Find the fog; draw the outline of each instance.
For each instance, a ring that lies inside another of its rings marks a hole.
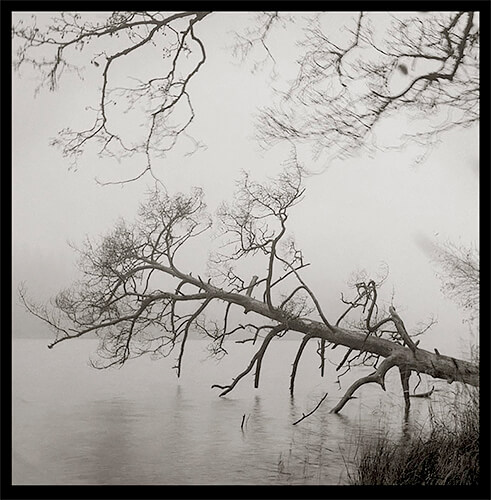
[[[459,245],[477,244],[479,223],[478,132],[475,127],[446,133],[439,144],[427,149],[425,161],[417,163],[422,148],[411,145],[395,151],[379,151],[369,156],[362,152],[352,158],[323,163],[322,158],[305,165],[316,173],[307,179],[305,200],[290,213],[290,230],[311,266],[304,273],[305,280],[318,296],[326,313],[334,318],[342,308],[340,293],[349,291],[347,284],[356,272],[365,269],[371,277],[388,267],[390,273],[380,297],[387,303],[392,299],[409,330],[433,316],[439,321],[421,341],[421,347],[444,346],[444,354],[459,355],[469,339],[468,327],[463,322],[465,314],[441,294],[436,264],[432,261],[432,245],[451,241]],[[153,180],[149,178],[121,186],[101,186],[94,180],[117,180],[130,177],[139,166],[135,159],[120,163],[109,159],[100,159],[90,147],[77,169],[70,169],[68,161],[49,142],[64,127],[87,126],[90,120],[86,106],[97,100],[96,68],[89,67],[82,82],[75,74],[66,74],[56,92],[41,91],[35,95],[36,75],[27,69],[13,75],[13,311],[14,336],[45,336],[47,328],[22,308],[15,295],[20,283],[25,283],[32,298],[43,302],[77,278],[76,255],[66,242],[80,243],[86,235],[96,236],[109,230],[119,217],[132,218]],[[280,171],[290,152],[281,145],[264,152],[254,139],[256,110],[274,99],[274,88],[280,88],[296,71],[294,54],[286,42],[276,57],[279,66],[277,80],[271,80],[272,70],[268,64],[254,72],[250,59],[242,63],[231,54],[231,30],[240,28],[250,21],[250,14],[219,13],[199,29],[207,48],[207,61],[189,89],[196,115],[191,132],[205,146],[188,157],[184,148],[155,163],[154,172],[170,192],[189,191],[191,186],[202,186],[211,214],[225,200],[232,200],[236,182],[242,170],[250,171],[252,178],[265,179]],[[205,268],[208,252],[206,246],[194,250],[189,266]],[[396,116],[378,130],[378,136],[386,138],[404,124]]]

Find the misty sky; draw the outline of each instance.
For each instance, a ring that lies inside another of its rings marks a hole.
[[[381,293],[382,302],[393,301],[409,330],[433,316],[439,321],[421,341],[421,346],[430,349],[437,345],[442,353],[458,355],[468,336],[467,326],[462,322],[465,316],[451,301],[441,295],[436,265],[430,260],[432,246],[449,240],[461,245],[478,244],[478,130],[474,127],[447,133],[421,164],[415,161],[422,149],[417,146],[369,155],[362,153],[348,160],[333,160],[326,169],[320,160],[307,166],[319,173],[307,179],[305,200],[291,212],[290,229],[311,266],[304,271],[304,277],[318,296],[328,316],[335,317],[341,309],[339,298],[354,273],[364,269],[375,278],[385,264],[391,272]],[[18,285],[24,281],[32,297],[43,302],[77,278],[76,256],[66,241],[81,242],[86,234],[94,236],[109,230],[119,216],[131,219],[151,182],[150,178],[123,186],[99,186],[94,179],[113,180],[130,177],[136,166],[133,159],[128,165],[97,157],[92,150],[82,158],[78,170],[69,170],[67,160],[48,142],[64,127],[88,126],[91,118],[86,106],[97,101],[98,69],[88,65],[83,82],[74,74],[66,74],[56,92],[40,91],[35,98],[36,74],[27,70],[13,76],[13,323],[15,336],[34,336],[46,333],[46,327],[23,310],[15,296]],[[254,139],[254,120],[258,107],[268,104],[274,97],[273,87],[281,88],[284,82],[295,75],[294,54],[287,42],[287,31],[279,31],[276,36],[285,43],[275,42],[278,78],[272,81],[272,68],[267,64],[254,73],[251,59],[242,63],[231,54],[232,31],[250,22],[251,14],[218,13],[201,24],[200,33],[207,48],[208,59],[190,88],[196,114],[192,135],[207,146],[191,156],[184,156],[181,150],[155,163],[155,173],[171,192],[188,191],[191,186],[202,186],[211,214],[225,198],[230,200],[241,170],[248,170],[254,178],[264,179],[280,171],[289,150],[282,145],[263,152]],[[189,264],[196,271],[206,268],[207,248],[197,248]],[[379,129],[378,136],[392,134],[396,123],[394,119]],[[149,59],[148,64],[159,63]]]

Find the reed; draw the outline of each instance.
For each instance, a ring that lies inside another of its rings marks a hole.
[[[361,485],[477,485],[479,481],[479,391],[475,390],[459,396],[453,406],[449,415],[431,413],[430,426],[429,431],[404,436],[396,441],[383,436],[360,441],[354,467],[350,475],[352,484]]]

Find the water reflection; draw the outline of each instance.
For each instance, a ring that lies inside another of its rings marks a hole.
[[[97,438],[88,442],[85,450],[91,458],[90,463],[91,467],[86,475],[93,478],[94,484],[124,484],[128,474],[127,467],[136,459],[130,437],[133,433],[132,425],[136,421],[130,417],[135,413],[129,401],[122,399],[115,399],[110,401],[97,401],[87,408],[87,420],[91,420],[92,431]]]
[[[414,402],[408,419],[404,422],[403,401],[399,394],[391,398],[381,391],[367,389],[340,414],[329,413],[339,394],[334,383],[319,379],[304,367],[298,375],[295,399],[288,392],[289,364],[263,367],[261,387],[254,391],[251,381],[243,380],[234,392],[220,398],[209,388],[213,382],[233,377],[238,363],[231,364],[229,372],[224,364],[200,373],[190,370],[178,382],[168,367],[142,359],[118,371],[107,372],[81,371],[86,361],[86,352],[70,360],[57,360],[55,351],[46,353],[42,342],[38,347],[29,344],[23,345],[16,363],[16,385],[14,392],[14,481],[18,484],[341,484],[348,482],[347,469],[362,438],[390,432],[404,439],[412,432],[417,432],[428,406],[425,400]],[[282,354],[277,359],[292,359],[296,345],[281,342],[273,347]],[[291,424],[315,407],[327,390],[328,396],[316,412],[297,425]],[[200,352],[197,348],[188,361],[191,367],[199,365]],[[34,371],[27,368],[36,359],[41,369]]]

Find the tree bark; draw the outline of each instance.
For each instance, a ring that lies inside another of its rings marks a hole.
[[[284,310],[269,307],[266,303],[245,295],[223,290],[192,276],[167,267],[157,264],[165,272],[199,287],[207,294],[223,301],[241,306],[247,311],[251,311],[280,323],[291,331],[295,331],[318,338],[337,345],[342,345],[355,350],[361,350],[394,360],[394,364],[407,370],[426,374],[436,379],[443,379],[450,383],[457,381],[477,387],[479,386],[479,368],[476,364],[463,360],[417,348],[412,349],[389,340],[383,339],[372,335],[367,338],[365,334],[332,325],[328,326],[324,323],[314,320],[290,317]]]

